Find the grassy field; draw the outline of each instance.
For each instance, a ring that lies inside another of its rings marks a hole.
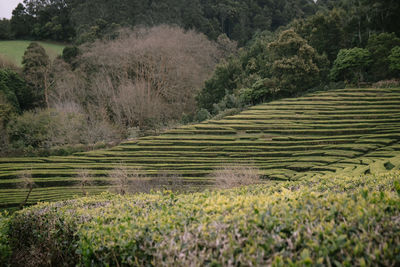
[[[32,41],[23,41],[20,40],[16,41],[0,41],[0,54],[11,61],[18,66],[21,66],[22,58],[26,49]],[[61,44],[52,43],[44,42],[39,41],[38,43],[45,48],[46,51],[50,58],[53,59],[58,55],[61,55],[65,45]]]
[[[294,181],[304,178],[312,178],[331,173],[363,175],[384,171],[399,169],[400,141],[400,88],[384,89],[343,89],[311,93],[303,97],[279,100],[266,104],[255,106],[237,115],[225,117],[221,120],[212,120],[171,130],[159,136],[146,137],[124,143],[111,149],[81,153],[68,157],[30,158],[0,158],[0,208],[16,207],[25,198],[26,190],[20,188],[21,180],[20,173],[26,170],[30,171],[38,187],[33,190],[29,203],[67,199],[75,195],[82,195],[77,175],[80,170],[85,169],[94,177],[94,183],[89,189],[89,193],[97,193],[107,190],[110,171],[122,164],[128,169],[151,178],[164,175],[179,176],[183,181],[183,186],[190,188],[206,187],[213,184],[213,180],[208,176],[214,169],[229,164],[250,164],[258,169],[264,179],[276,181]]]
[[[106,194],[62,202],[41,204],[14,214],[12,218],[0,217],[0,260],[16,262],[21,266],[202,266],[400,266],[400,171],[351,177],[336,174],[321,176],[287,182],[268,181],[267,184],[227,190],[206,191],[199,193],[174,195],[171,191],[125,196]]]

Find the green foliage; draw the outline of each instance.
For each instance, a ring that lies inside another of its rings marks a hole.
[[[223,99],[227,92],[232,93],[237,86],[237,82],[238,76],[240,76],[242,72],[242,68],[238,59],[231,58],[228,62],[218,65],[215,70],[212,78],[205,82],[204,88],[202,89],[196,97],[196,100],[200,108],[204,108],[212,112],[213,104],[220,102]]]
[[[79,43],[87,41],[91,42],[95,38],[102,37],[105,32],[109,31],[110,25],[133,26],[143,25],[148,26],[153,26],[162,24],[177,25],[186,29],[194,29],[205,34],[211,39],[216,40],[221,34],[225,34],[230,38],[238,41],[240,45],[244,45],[256,33],[266,30],[275,30],[281,26],[286,25],[293,19],[313,14],[316,10],[316,4],[311,0],[271,0],[267,2],[227,0],[223,1],[208,1],[192,0],[189,6],[185,0],[169,0],[161,1],[139,0],[115,0],[111,2],[107,0],[89,0],[85,1],[65,0],[50,0],[46,1],[26,0],[14,10],[12,20],[13,30],[18,38],[23,36],[38,39],[48,39],[68,41],[74,38]]]
[[[317,85],[321,80],[321,72],[318,64],[323,60],[317,53],[308,43],[292,30],[288,30],[281,33],[276,41],[270,43],[268,46],[270,48],[273,60],[271,68],[271,78],[276,80],[275,89],[282,95],[289,96],[313,87]]]
[[[366,68],[370,65],[371,61],[371,57],[370,52],[366,49],[356,47],[351,49],[342,49],[340,50],[331,70],[330,75],[331,79],[336,81],[341,80],[347,81],[349,83],[359,83],[364,81]]]
[[[15,72],[11,70],[5,69],[0,69],[0,91],[6,99],[8,103],[10,103],[13,107],[16,112],[20,112],[28,109],[32,107],[33,101],[32,96],[25,81]]]
[[[10,20],[4,18],[0,20],[0,40],[9,40],[13,38],[13,35],[11,29],[11,25]]]
[[[329,61],[332,64],[336,57],[340,49],[346,48],[346,41],[345,24],[346,12],[342,9],[335,9],[332,10],[318,13],[303,20],[298,20],[293,22],[292,25],[297,33],[302,37],[308,41],[309,45],[316,49],[319,54],[326,54]]]
[[[212,78],[206,82],[204,87],[197,96],[197,100],[199,107],[208,109],[211,113],[217,113],[230,108],[240,108],[245,105],[254,104],[284,96],[292,96],[315,86],[325,79],[326,73],[326,68],[328,63],[325,57],[321,56],[303,39],[291,29],[283,32],[275,39],[271,33],[266,33],[258,37],[246,48],[241,50],[238,56],[230,58],[228,62],[217,67]]]
[[[73,64],[76,59],[76,58],[79,54],[79,49],[77,46],[73,46],[71,47],[65,47],[62,52],[62,56],[63,60],[71,65],[73,65]]]
[[[84,120],[83,116],[74,113],[66,114],[62,114],[54,110],[33,111],[25,112],[20,116],[14,117],[7,125],[7,134],[10,140],[11,146],[15,149],[21,151],[26,154],[30,154],[39,149],[49,150],[52,146],[62,146],[60,145],[83,143],[84,135],[83,137],[84,124]]]
[[[400,214],[400,196],[397,192],[400,172],[385,174],[354,177],[328,176],[283,183],[269,182],[265,185],[246,187],[236,189],[177,195],[169,191],[129,196],[117,196],[106,194],[99,196],[52,204],[45,203],[19,212],[11,219],[9,233],[13,256],[25,260],[34,247],[40,261],[54,264],[60,260],[69,265],[176,265],[177,261],[181,266],[194,265],[263,265],[274,264],[299,266],[308,265],[328,265],[333,262],[342,265],[386,266],[399,264],[399,227],[396,219]]]
[[[10,22],[12,31],[16,39],[21,39],[30,37],[33,24],[32,23],[33,18],[29,15],[27,14],[25,6],[21,3],[19,3],[17,7],[13,10],[11,19]]]
[[[10,119],[12,116],[16,111],[15,107],[12,105],[5,95],[4,92],[0,91],[0,130],[3,130],[3,128]],[[3,131],[0,131],[2,135],[4,134]]]
[[[199,107],[204,108],[213,113],[217,113],[222,111],[226,108],[238,107],[238,105],[257,103],[267,98],[269,94],[269,88],[262,88],[260,80],[270,76],[268,44],[273,38],[272,34],[266,32],[253,40],[247,48],[241,50],[238,56],[229,58],[228,61],[218,66],[214,72],[213,76],[210,80],[206,81],[204,88],[199,93],[196,99]],[[232,106],[229,102],[238,103]],[[233,97],[237,100],[230,101]],[[257,92],[253,93],[253,87]]]
[[[205,109],[201,109],[197,112],[195,120],[201,122],[206,120],[210,118],[211,116],[209,112],[207,112],[209,111]]]
[[[3,264],[7,263],[11,254],[11,249],[9,245],[8,232],[9,234],[9,227],[11,219],[7,213],[4,213],[0,212],[0,262]]]
[[[46,1],[28,0],[24,0],[24,7],[23,18],[25,17],[31,23],[27,29],[31,38],[44,40],[71,41],[75,34],[75,30],[71,21],[72,11],[72,5],[73,1],[69,0],[50,0]],[[13,14],[12,20],[17,19],[21,19],[21,15]]]
[[[109,24],[108,22],[103,19],[97,19],[94,24],[90,26],[86,25],[81,27],[78,31],[82,32],[76,42],[77,44],[90,43],[100,39],[114,39],[119,35],[115,32],[121,27],[121,25],[114,23]]]
[[[371,57],[372,63],[369,69],[370,74],[371,73],[373,80],[377,81],[387,79],[393,77],[390,73],[389,64],[389,58],[392,49],[396,46],[400,46],[400,39],[394,33],[388,34],[390,33],[382,33],[378,35],[375,34],[371,35],[368,41],[366,48],[371,53]]]
[[[53,120],[50,112],[42,111],[44,112],[26,112],[22,115],[14,118],[7,126],[7,130],[9,138],[11,143],[16,149],[33,148],[42,148],[49,147],[48,143],[49,143],[51,138],[50,133],[51,129],[55,128],[59,128],[59,125],[52,125],[52,123],[58,124]]]
[[[23,66],[23,71],[24,77],[31,89],[34,101],[34,105],[38,107],[43,106],[47,99],[46,92],[48,80],[48,76],[49,70],[50,60],[44,48],[40,44],[33,42],[28,47],[24,54],[22,62]]]
[[[390,66],[389,65],[391,71],[395,72],[397,77],[400,77],[400,46],[395,46],[391,51],[391,53],[388,58],[389,58]]]

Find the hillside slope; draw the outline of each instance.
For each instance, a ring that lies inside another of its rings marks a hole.
[[[335,172],[362,174],[370,174],[374,161],[387,160],[377,167],[387,170],[395,169],[399,166],[389,160],[400,154],[400,88],[393,89],[344,89],[312,93],[302,97],[281,100],[253,107],[235,116],[228,116],[221,120],[212,120],[171,130],[159,136],[147,137],[124,143],[112,149],[87,152],[68,157],[32,158],[0,158],[0,207],[15,206],[23,200],[26,192],[18,187],[20,183],[19,173],[24,170],[30,170],[39,188],[34,189],[30,200],[32,204],[39,200],[57,200],[81,194],[76,175],[80,169],[87,169],[91,175],[95,176],[96,184],[90,188],[92,192],[105,191],[109,186],[107,177],[110,170],[122,164],[149,177],[167,173],[181,176],[187,186],[212,183],[207,176],[214,169],[229,163],[249,162],[259,169],[264,178],[275,180],[292,180]]]

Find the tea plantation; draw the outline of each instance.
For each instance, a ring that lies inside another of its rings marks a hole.
[[[392,171],[385,174],[355,176],[327,175],[287,182],[269,181],[261,185],[225,190],[206,190],[200,193],[174,195],[171,191],[125,196],[106,194],[61,202],[40,204],[16,213],[10,218],[0,216],[0,259],[22,266],[400,266],[400,171]]]
[[[0,158],[0,208],[17,207],[26,197],[26,190],[20,188],[21,180],[20,173],[25,170],[30,171],[37,186],[33,191],[29,200],[30,204],[40,201],[53,201],[71,198],[82,193],[77,183],[79,170],[85,169],[95,178],[95,183],[89,188],[90,194],[104,192],[110,187],[108,173],[122,164],[148,177],[154,177],[167,173],[171,176],[179,176],[187,188],[206,187],[213,184],[213,180],[207,175],[215,169],[225,164],[250,163],[258,168],[263,178],[274,181],[294,181],[303,178],[312,179],[331,173],[342,175],[364,175],[399,169],[400,141],[400,88],[378,89],[374,88],[364,89],[343,89],[311,93],[302,97],[281,100],[255,106],[237,115],[226,117],[220,120],[211,120],[198,124],[185,126],[168,131],[162,135],[142,138],[124,143],[111,149],[81,153],[68,157],[30,158]]]

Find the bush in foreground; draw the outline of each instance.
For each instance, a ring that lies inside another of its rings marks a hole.
[[[35,264],[106,266],[136,265],[175,266],[200,266],[204,265],[245,266],[255,265],[292,266],[322,265],[331,266],[394,266],[400,264],[400,171],[377,176],[351,177],[322,177],[293,182],[280,183],[271,181],[266,184],[235,189],[176,195],[169,191],[149,194],[128,195],[124,196],[108,194],[56,203],[44,203],[16,213],[11,220],[8,239],[13,252],[11,261],[27,266],[35,252]]]

